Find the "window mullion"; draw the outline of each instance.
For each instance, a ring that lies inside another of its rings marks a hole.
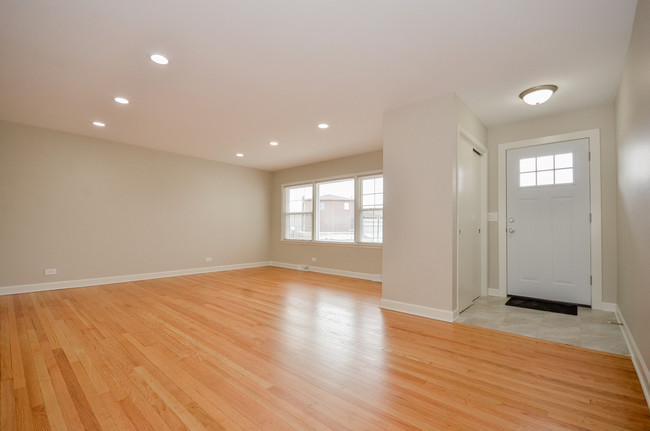
[[[355,212],[354,219],[354,231],[355,243],[361,243],[361,234],[360,236],[361,228],[361,207],[362,197],[361,182],[358,176],[355,179],[355,197],[354,208]]]
[[[313,204],[312,211],[312,242],[319,240],[320,234],[320,210],[319,187],[319,183],[313,183],[312,192],[312,200]]]

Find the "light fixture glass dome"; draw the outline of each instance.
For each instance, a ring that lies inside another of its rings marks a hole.
[[[533,87],[522,92],[519,96],[524,102],[530,105],[538,105],[543,103],[547,101],[554,93],[558,88],[556,85],[543,85],[539,86]]]
[[[152,54],[150,57],[151,61],[152,61],[160,65],[167,65],[169,62],[168,58],[160,54]]]

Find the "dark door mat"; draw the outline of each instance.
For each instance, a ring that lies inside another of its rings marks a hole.
[[[577,316],[578,313],[577,309],[577,305],[571,305],[547,301],[513,296],[506,302],[506,305],[537,310],[544,311],[553,312]]]

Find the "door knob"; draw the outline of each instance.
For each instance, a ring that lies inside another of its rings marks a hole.
[[[516,231],[512,228],[509,228],[508,231],[509,233],[513,233]]]
[[[513,223],[515,222],[515,218],[513,217],[511,217],[508,219],[509,223]]]

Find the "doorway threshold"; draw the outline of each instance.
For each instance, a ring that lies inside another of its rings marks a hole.
[[[617,320],[615,313],[578,306],[578,316],[506,306],[508,298],[491,296],[486,296],[477,298],[472,305],[460,314],[455,322],[497,330],[504,332],[596,350],[629,356],[629,352],[620,326],[615,324]]]

